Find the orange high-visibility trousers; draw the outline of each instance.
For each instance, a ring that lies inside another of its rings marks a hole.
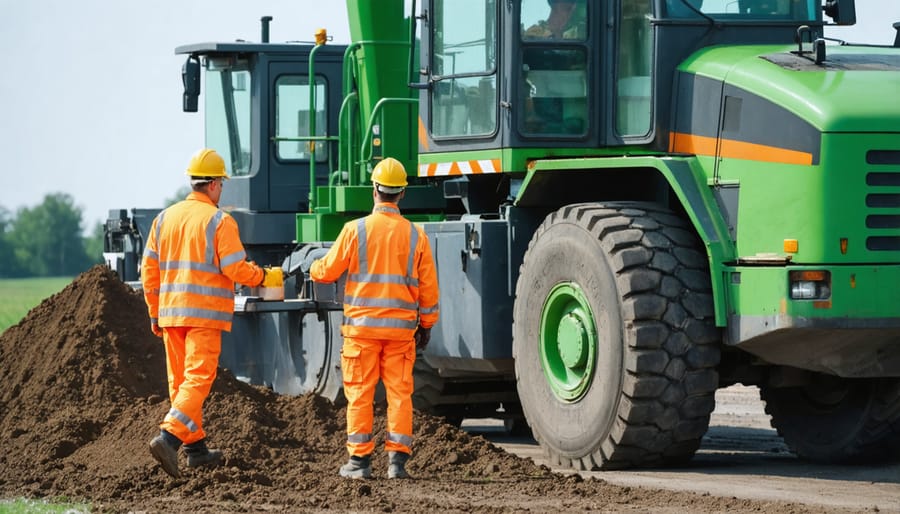
[[[375,390],[380,378],[384,384],[388,403],[385,450],[411,453],[413,408],[411,396],[413,391],[413,366],[415,359],[415,341],[377,339],[345,338],[341,352],[341,358],[344,392],[347,402],[347,449],[351,456],[368,456],[374,451],[373,430],[373,405]]]
[[[203,404],[209,393],[216,375],[221,347],[221,329],[190,327],[162,327],[166,352],[169,393],[171,407],[160,427],[177,437],[185,444],[190,444],[205,438],[205,433],[202,427],[202,410]]]

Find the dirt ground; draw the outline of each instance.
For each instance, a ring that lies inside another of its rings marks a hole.
[[[807,462],[793,455],[771,425],[756,387],[734,385],[717,391],[715,409],[711,417],[710,427],[692,461],[682,468],[668,469],[637,469],[624,471],[582,472],[584,478],[601,478],[609,483],[624,486],[657,488],[711,495],[770,501],[791,501],[811,508],[817,505],[824,509],[839,508],[854,512],[900,513],[900,464],[858,465],[829,465]],[[534,440],[508,437],[495,420],[466,420],[463,427],[471,433],[482,434],[494,443],[512,453],[539,463],[547,463],[542,451]],[[560,473],[572,473],[571,469],[553,469]]]
[[[0,498],[62,498],[90,503],[96,512],[347,512],[697,512],[761,512],[782,513],[843,512],[864,510],[739,497],[616,484],[603,478],[603,474],[580,475],[555,471],[530,459],[507,452],[480,435],[467,433],[436,418],[416,412],[414,454],[408,467],[415,480],[386,480],[386,458],[380,450],[374,455],[374,480],[350,481],[338,477],[337,469],[346,459],[343,409],[315,396],[284,397],[243,383],[221,368],[205,408],[205,424],[212,445],[226,451],[226,464],[214,469],[189,470],[184,466],[181,480],[164,474],[146,449],[168,407],[164,353],[161,341],[152,335],[142,298],[100,265],[76,278],[70,285],[31,311],[20,323],[0,335]],[[384,427],[383,406],[379,406],[375,425]],[[376,433],[376,442],[383,442],[383,433]]]

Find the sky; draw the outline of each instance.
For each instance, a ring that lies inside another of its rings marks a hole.
[[[182,86],[180,72],[184,57],[173,54],[176,46],[207,41],[260,40],[260,17],[271,16],[270,41],[311,41],[316,28],[326,28],[336,44],[350,42],[345,2],[340,0],[160,0],[140,2],[129,0],[0,0],[0,43],[6,62],[0,77],[0,207],[14,215],[19,208],[39,206],[46,194],[67,193],[83,211],[83,225],[88,234],[96,223],[106,221],[109,209],[159,208],[187,183],[183,174],[190,156],[204,145],[202,112],[184,114],[181,109]],[[900,0],[857,0],[857,26],[828,28],[825,35],[863,43],[892,44],[895,32],[890,23],[900,20]]]

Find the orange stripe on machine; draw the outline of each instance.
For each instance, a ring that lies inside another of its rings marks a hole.
[[[717,140],[717,138],[673,132],[670,136],[669,148],[670,152],[689,153],[699,155],[714,156],[718,153],[720,157],[778,163],[806,165],[811,165],[813,161],[813,155],[808,152],[728,139]],[[716,143],[720,145],[717,152]]]
[[[499,173],[501,169],[500,159],[490,159],[488,160],[474,160],[424,164],[419,164],[419,176],[448,176],[492,173]]]

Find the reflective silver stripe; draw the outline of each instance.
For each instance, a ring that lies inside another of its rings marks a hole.
[[[220,267],[224,268],[232,264],[245,260],[246,256],[245,251],[241,250],[243,251],[236,252],[230,255],[223,257],[220,261]]]
[[[404,320],[392,318],[350,317],[344,316],[343,320],[343,324],[347,326],[359,326],[381,328],[396,328],[415,329],[418,325],[418,320]]]
[[[417,311],[417,304],[397,299],[383,298],[371,298],[363,297],[345,296],[343,304],[358,307],[379,307],[403,309],[413,311]]]
[[[400,213],[399,209],[391,207],[383,206],[376,206],[373,210],[373,212],[380,212],[387,213],[400,214]]]
[[[226,312],[207,309],[179,307],[160,309],[159,314],[160,317],[190,317],[214,320],[219,321],[231,321],[233,316],[233,312]]]
[[[161,211],[157,218],[156,230],[155,237],[157,244],[157,250],[160,246],[160,239],[161,227],[167,210],[165,209]]]
[[[413,267],[414,263],[415,251],[417,245],[418,235],[418,230],[409,222],[410,231],[411,229],[410,240],[410,249],[408,257],[408,264],[406,273],[407,277],[411,279],[413,276]]]
[[[188,293],[225,298],[233,299],[233,291],[229,289],[206,286],[201,286],[193,284],[163,284],[160,288],[160,293]]]
[[[348,443],[353,443],[360,444],[370,442],[372,439],[372,435],[369,433],[357,433],[353,434],[348,434],[347,439]]]
[[[358,243],[358,254],[360,275],[368,275],[367,254],[367,238],[365,226],[365,218],[360,218],[357,223]]]
[[[160,243],[159,239],[160,235],[161,227],[166,210],[162,210],[157,217],[156,223],[155,238],[158,249]],[[150,251],[149,247],[144,247],[144,257],[150,257],[158,261],[159,257],[158,252]]]
[[[184,424],[192,433],[198,431],[198,426],[194,423],[192,419],[180,411],[172,407],[166,416],[172,417]]]
[[[438,312],[439,309],[437,303],[435,306],[427,308],[419,308],[419,312],[422,314],[430,314],[436,312]]]
[[[151,323],[156,324],[158,324],[158,318],[151,318]]]
[[[206,228],[206,263],[212,266],[215,266],[215,248],[214,243],[216,230],[224,215],[224,211],[218,210],[210,220]]]
[[[219,268],[214,265],[210,265],[206,263],[197,263],[189,261],[164,261],[159,263],[160,270],[172,270],[185,269],[195,271],[203,271],[217,274],[220,272]]]
[[[401,275],[383,274],[348,274],[348,280],[354,282],[379,283],[389,283],[405,285],[413,287],[418,287],[418,280],[411,277],[405,277]]]
[[[387,436],[387,440],[404,445],[408,447],[411,447],[413,441],[411,436],[406,435],[392,432],[388,432]]]

